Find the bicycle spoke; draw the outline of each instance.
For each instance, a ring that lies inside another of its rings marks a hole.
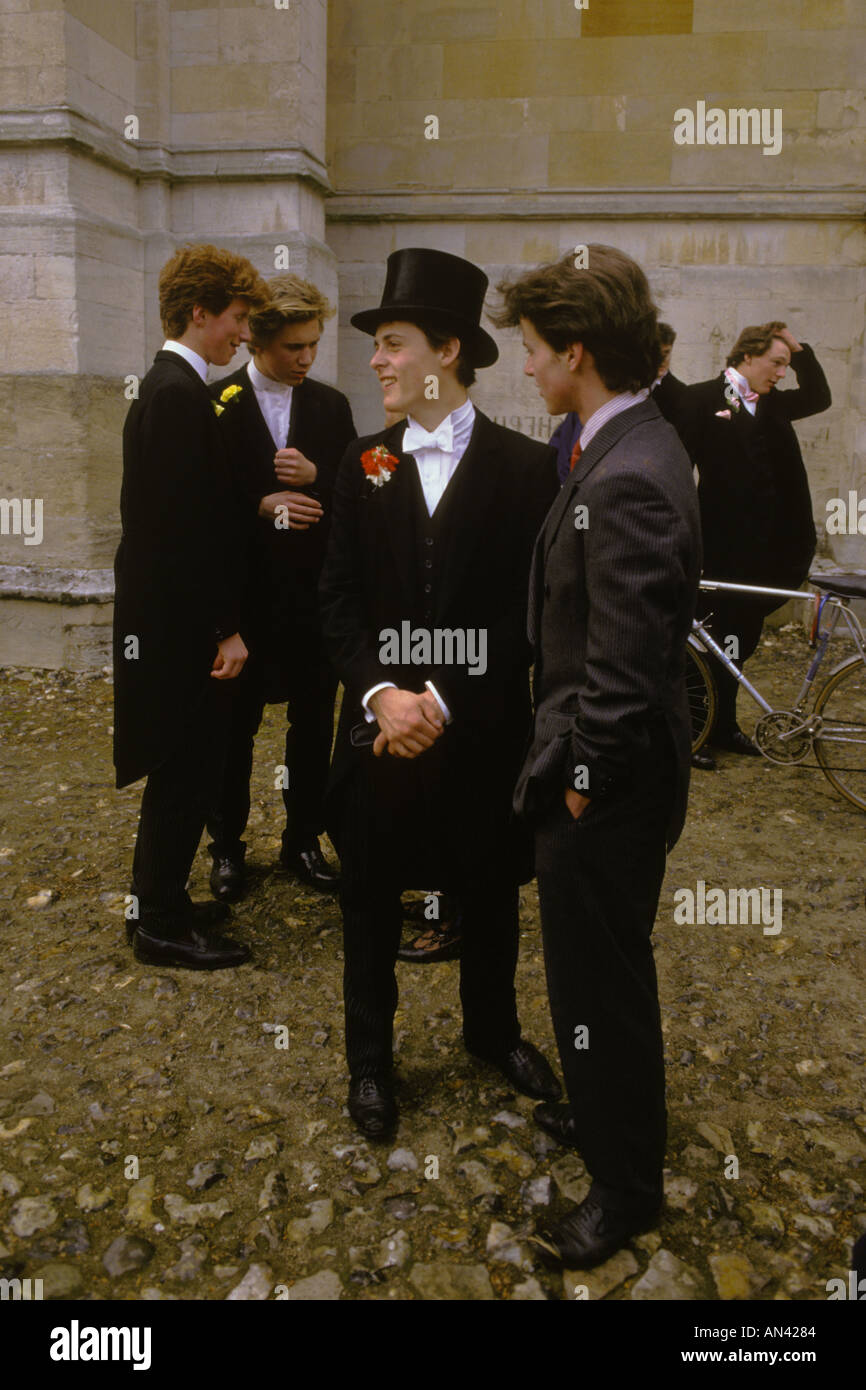
[[[821,717],[822,725],[814,740],[815,753],[822,770],[834,787],[854,805],[866,811],[866,662],[855,656],[834,672],[816,700],[815,713]]]
[[[716,699],[715,687],[706,657],[688,644],[686,651],[686,669],[685,678],[692,732],[692,752],[697,751],[705,742],[715,717]]]

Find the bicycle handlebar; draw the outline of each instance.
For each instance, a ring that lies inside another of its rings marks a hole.
[[[741,593],[746,596],[765,597],[777,597],[785,599],[797,599],[810,602],[814,601],[815,593],[751,585],[707,579],[700,579],[700,589],[706,591],[720,591]]]

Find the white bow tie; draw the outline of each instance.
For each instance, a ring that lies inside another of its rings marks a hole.
[[[450,416],[438,426],[434,432],[428,433],[420,425],[413,421],[408,424],[404,432],[403,451],[407,453],[412,453],[417,450],[435,448],[444,452],[453,452],[453,426]]]

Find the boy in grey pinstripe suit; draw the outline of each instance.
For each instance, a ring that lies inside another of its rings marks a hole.
[[[534,647],[536,712],[533,738],[515,791],[515,809],[534,823],[546,969],[551,1006],[569,1102],[537,1106],[535,1120],[561,1143],[579,1149],[593,1178],[589,1195],[577,1208],[535,1239],[548,1259],[578,1269],[597,1264],[659,1219],[666,1131],[663,1047],[651,937],[668,849],[683,829],[690,767],[690,726],[683,678],[685,646],[697,597],[701,558],[698,508],[690,461],[675,431],[648,396],[660,359],[656,313],[645,276],[634,260],[608,246],[592,245],[587,269],[576,269],[569,258],[500,286],[506,303],[498,321],[522,327],[527,366],[551,412],[577,411],[584,426],[571,456],[571,471],[537,538],[530,586],[529,635]]]

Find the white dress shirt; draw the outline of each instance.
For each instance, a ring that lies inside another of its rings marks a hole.
[[[648,387],[635,393],[623,392],[616,395],[590,415],[582,427],[580,437],[581,452],[585,451],[592,439],[607,422],[618,414],[648,399],[650,392]]]
[[[206,384],[208,365],[205,359],[186,345],[175,340],[168,339],[164,342],[161,350],[175,352],[187,361],[196,371],[202,380]]]
[[[293,387],[267,377],[256,366],[251,358],[247,365],[247,372],[260,408],[277,450],[284,449],[288,437],[292,400]]]
[[[433,431],[429,432],[409,415],[404,432],[402,450],[414,456],[429,515],[433,514],[469,443],[475,420],[475,407],[468,398],[462,406],[448,415]]]
[[[735,389],[747,411],[754,417],[756,411],[757,400],[746,399],[746,393],[751,392],[751,388],[747,380],[733,366],[725,369],[725,376],[729,382]]]
[[[428,513],[432,516],[459,464],[469,444],[475,420],[475,407],[468,398],[463,404],[447,416],[434,430],[429,432],[408,414],[403,436],[402,451],[412,455],[415,461]],[[369,708],[369,699],[382,688],[396,688],[394,682],[384,681],[370,688],[363,697],[362,703],[367,721],[374,723],[376,716]],[[425,685],[430,690],[440,707],[447,723],[451,722],[451,712],[431,681],[426,681]]]

